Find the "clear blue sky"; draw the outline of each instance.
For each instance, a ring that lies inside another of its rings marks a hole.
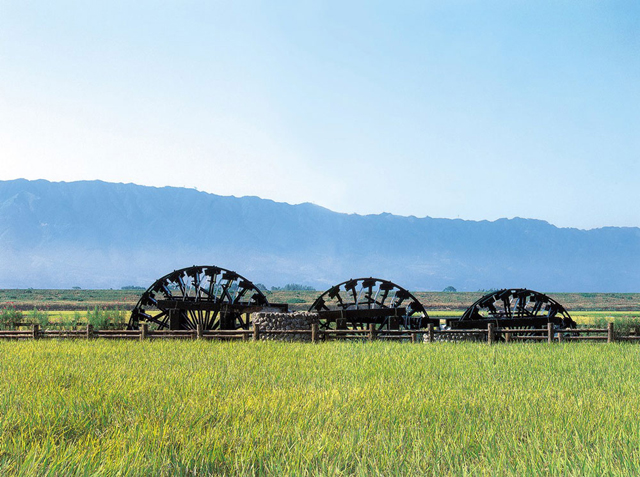
[[[98,179],[158,186],[184,186],[224,195],[253,195],[292,203],[311,202],[342,212],[397,214],[481,220],[515,216],[547,220],[556,225],[589,228],[609,225],[640,226],[640,11],[639,1],[476,1],[396,2],[20,1],[0,0],[0,179],[19,178],[61,180]]]

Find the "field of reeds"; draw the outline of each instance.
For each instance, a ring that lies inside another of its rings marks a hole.
[[[516,344],[491,346],[471,343],[407,344],[384,342],[362,343],[318,343],[168,341],[136,342],[114,341],[50,341],[0,342],[0,475],[261,475],[638,475],[640,471],[640,346],[624,344]]]

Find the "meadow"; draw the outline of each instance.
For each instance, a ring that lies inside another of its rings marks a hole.
[[[316,344],[267,342],[148,341],[46,341],[0,342],[0,474],[31,475],[509,475],[636,475],[640,474],[640,346],[622,344],[516,344],[491,346],[471,343],[416,344],[335,342]]]

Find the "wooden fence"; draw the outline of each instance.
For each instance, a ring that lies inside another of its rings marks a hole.
[[[31,339],[122,339],[136,340],[161,339],[256,340],[282,337],[288,335],[308,335],[311,342],[338,340],[397,340],[415,343],[424,342],[476,340],[492,344],[500,341],[505,343],[535,341],[550,343],[568,341],[601,341],[609,343],[616,341],[640,341],[640,335],[616,336],[613,323],[609,323],[607,328],[597,328],[555,329],[550,323],[546,328],[536,329],[512,329],[495,327],[493,323],[489,323],[486,329],[454,330],[445,330],[435,329],[431,323],[426,330],[389,330],[377,331],[372,324],[368,329],[334,330],[321,330],[316,323],[308,330],[262,330],[258,325],[249,330],[204,330],[200,325],[194,330],[150,330],[146,324],[142,325],[140,330],[98,330],[89,325],[80,330],[50,330],[42,329],[37,325],[32,325],[30,330],[0,330],[0,339],[14,339],[18,340]]]

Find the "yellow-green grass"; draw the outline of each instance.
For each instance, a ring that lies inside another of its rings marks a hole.
[[[104,318],[100,323],[108,325],[120,324],[129,320],[129,311],[118,307],[114,309],[108,309],[99,307],[95,307],[91,309],[77,310],[51,310],[34,308],[30,310],[19,311],[19,317],[18,321],[24,325],[40,324],[43,328],[61,326],[68,327],[79,326],[83,326],[91,321],[90,316],[95,322],[96,317]]]
[[[331,343],[317,344],[262,342],[117,342],[101,341],[0,342],[0,475],[253,475],[639,475],[640,466],[640,346],[620,344],[517,344],[489,346],[482,344]]]
[[[462,311],[454,310],[440,310],[434,309],[436,310],[428,310],[428,312],[427,312],[429,316],[438,317],[458,317],[462,316],[463,312]]]
[[[51,322],[62,322],[71,318],[78,317],[82,320],[86,322],[87,310],[61,310],[57,311],[45,310],[38,310],[38,312],[45,313]],[[23,311],[23,316],[27,318],[33,313],[30,311]]]
[[[588,326],[596,324],[601,324],[604,322],[610,322],[621,323],[626,321],[631,322],[640,322],[640,311],[578,311],[580,312],[571,313],[571,316],[578,325],[584,326]]]

